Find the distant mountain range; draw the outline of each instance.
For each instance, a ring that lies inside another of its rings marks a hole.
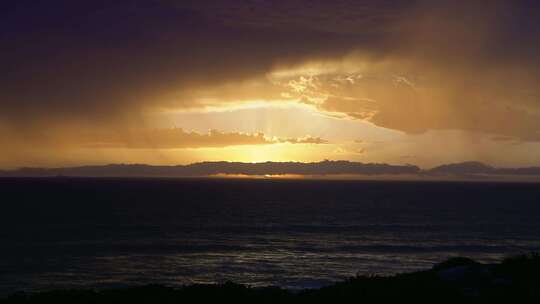
[[[443,165],[427,170],[423,170],[413,165],[393,165],[381,163],[367,163],[344,161],[326,161],[307,163],[295,162],[273,162],[253,163],[231,162],[203,162],[186,165],[164,166],[158,166],[139,164],[114,164],[99,166],[87,166],[56,168],[24,168],[8,171],[0,171],[0,176],[9,177],[36,177],[59,176],[102,177],[200,177],[222,175],[264,176],[271,175],[329,176],[338,175],[408,175],[424,177],[459,176],[540,176],[540,167],[514,168],[497,168],[478,162],[467,162]]]
[[[434,175],[540,175],[540,167],[533,167],[511,168],[498,168],[490,166],[480,162],[470,161],[471,162],[466,162],[442,165],[431,169],[426,171],[426,173]]]
[[[323,161],[311,163],[291,162],[275,162],[253,163],[231,162],[203,162],[186,165],[166,166],[155,166],[139,164],[114,164],[102,166],[89,166],[58,168],[23,168],[12,171],[4,171],[2,175],[15,176],[131,176],[152,176],[175,177],[210,176],[219,174],[234,175],[262,176],[267,175],[332,175],[341,174],[364,175],[387,174],[415,174],[419,172],[420,168],[410,165],[366,164],[357,162],[341,161]]]

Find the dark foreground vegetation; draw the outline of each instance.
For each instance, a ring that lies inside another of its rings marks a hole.
[[[178,288],[151,286],[104,290],[62,290],[28,294],[16,294],[4,299],[0,303],[354,303],[372,303],[390,300],[395,303],[419,302],[442,303],[491,303],[495,302],[518,303],[540,303],[540,254],[531,254],[506,259],[498,264],[482,264],[466,258],[453,258],[436,265],[429,270],[386,277],[368,276],[359,276],[324,288],[299,291],[291,291],[273,287],[253,288],[232,283],[213,285],[195,285]]]

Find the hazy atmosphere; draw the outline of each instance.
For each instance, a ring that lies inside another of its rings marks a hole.
[[[537,1],[331,1],[193,1],[151,0],[113,1],[4,1],[0,8],[0,63],[2,70],[0,77],[0,168],[7,169],[29,166],[53,167],[118,163],[141,163],[157,165],[185,164],[202,161],[239,161],[243,162],[344,160],[401,164],[411,163],[426,169],[440,164],[475,160],[503,168],[540,165],[540,98],[539,11]]]

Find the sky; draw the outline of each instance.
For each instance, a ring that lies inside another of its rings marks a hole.
[[[116,163],[183,164],[202,161],[240,161],[247,162],[344,160],[418,165],[427,168],[445,163],[475,160],[502,167],[540,165],[540,28],[540,5],[535,1],[443,1],[263,0],[198,1],[162,0],[73,1],[65,0],[16,0],[0,2],[0,169],[33,166],[49,167]]]

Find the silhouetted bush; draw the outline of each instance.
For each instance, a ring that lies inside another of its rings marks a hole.
[[[437,264],[433,266],[433,270],[435,271],[439,271],[445,269],[462,266],[465,266],[478,265],[479,263],[471,259],[463,257],[454,257],[442,262]]]

